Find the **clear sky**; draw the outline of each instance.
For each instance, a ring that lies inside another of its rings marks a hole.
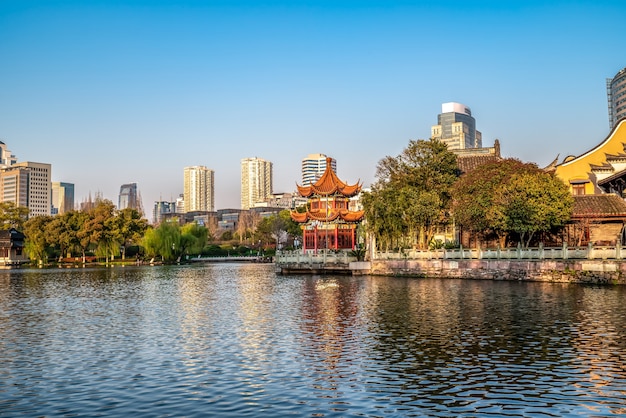
[[[374,179],[377,162],[388,155],[397,156],[411,139],[428,138],[443,102],[457,101],[470,107],[486,147],[499,138],[503,155],[547,166],[556,156],[579,155],[603,140],[609,134],[606,81],[626,66],[626,1],[444,1],[344,0],[322,1],[210,1],[0,0],[0,138],[20,161],[52,163],[52,180],[74,183],[77,203],[98,193],[117,204],[120,184],[137,182],[149,220],[155,201],[175,199],[183,190],[183,167],[200,164],[215,170],[216,209],[240,208],[240,160],[254,156],[274,162],[274,192],[291,192],[301,180],[301,159],[311,153],[324,153],[337,159],[337,175],[349,184],[361,180],[367,187]]]

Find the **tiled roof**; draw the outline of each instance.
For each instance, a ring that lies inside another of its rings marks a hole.
[[[321,211],[308,211],[304,213],[291,212],[291,218],[298,223],[306,223],[310,220],[315,220],[329,222],[340,219],[346,222],[358,222],[362,220],[364,215],[364,211],[349,211],[345,209],[340,210],[329,210],[329,212]]]
[[[331,162],[332,158],[327,158],[326,170],[316,183],[306,186],[297,185],[298,192],[303,197],[308,197],[316,195],[323,196],[329,196],[338,193],[347,197],[352,197],[359,193],[361,189],[361,184],[357,183],[353,185],[349,185],[340,180],[332,169]]]
[[[466,173],[473,170],[479,166],[490,162],[494,162],[500,160],[500,157],[493,155],[471,155],[467,156],[457,156],[457,163],[461,173]]]
[[[626,218],[626,201],[615,194],[599,194],[597,195],[586,195],[574,196],[574,201],[572,217],[574,218],[595,217],[622,217]]]
[[[597,183],[599,185],[603,185],[608,183],[621,177],[626,177],[626,169],[624,169],[612,175],[601,180],[598,180]]]

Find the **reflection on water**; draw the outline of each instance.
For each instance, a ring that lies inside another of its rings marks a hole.
[[[0,416],[209,416],[521,416],[598,416],[626,414],[626,290],[622,287],[597,287],[563,284],[335,276],[275,276],[271,265],[223,264],[216,265],[98,269],[20,270],[0,272]]]

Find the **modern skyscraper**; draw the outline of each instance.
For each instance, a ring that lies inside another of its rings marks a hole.
[[[198,211],[214,211],[214,171],[204,166],[191,166],[184,168],[184,204],[185,212]]]
[[[477,131],[475,125],[475,120],[472,116],[470,108],[462,104],[453,102],[442,104],[442,113],[438,115],[438,124],[431,127],[431,137],[438,139],[447,144],[450,150],[458,149],[477,148],[482,148],[482,136],[481,132]]]
[[[118,209],[120,210],[128,208],[139,210],[140,205],[139,204],[137,185],[136,183],[130,183],[128,184],[124,184],[120,187],[120,191],[118,199]]]
[[[262,202],[271,197],[273,192],[273,163],[256,157],[254,158],[245,158],[241,160],[241,209],[247,210],[254,206],[258,202]]]
[[[607,79],[607,92],[610,129],[613,129],[621,119],[626,118],[626,67],[617,73],[612,79]]]
[[[52,210],[51,208],[52,215],[63,214],[74,209],[74,184],[62,182],[51,182],[52,204]]]
[[[51,215],[51,164],[32,162],[22,162],[0,169],[0,201],[5,202],[12,202],[17,206],[29,207],[29,216]]]
[[[302,159],[302,185],[305,186],[315,183],[322,175],[325,172],[327,164],[327,156],[324,154],[309,154],[308,156]],[[331,160],[331,166],[334,172],[336,172],[336,161],[333,157]]]

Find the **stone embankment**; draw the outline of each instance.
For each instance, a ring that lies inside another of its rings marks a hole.
[[[361,270],[360,274],[415,277],[448,278],[529,281],[601,284],[626,284],[626,260],[587,260],[583,259],[569,260],[491,260],[487,259],[453,260],[443,260],[439,259],[427,260],[399,260],[374,260],[370,262],[369,270]]]

